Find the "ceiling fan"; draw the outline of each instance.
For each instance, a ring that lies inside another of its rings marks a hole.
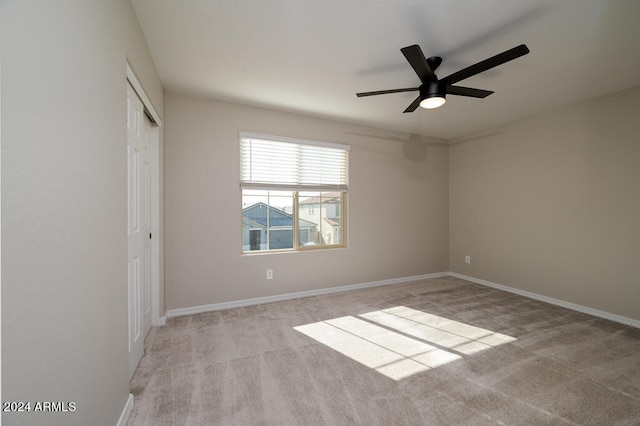
[[[479,98],[484,98],[495,92],[486,90],[453,85],[455,83],[515,59],[530,52],[525,43],[503,52],[456,72],[440,80],[435,74],[435,71],[442,62],[442,58],[437,56],[426,58],[418,45],[413,45],[402,48],[401,51],[420,79],[422,83],[419,87],[386,90],[355,93],[360,97],[402,92],[420,91],[419,96],[402,112],[406,113],[415,111],[418,106],[429,109],[437,108],[446,102],[446,94]]]

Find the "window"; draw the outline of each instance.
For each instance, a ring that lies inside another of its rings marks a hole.
[[[344,247],[346,243],[346,220],[344,216],[348,186],[348,156],[349,146],[337,144],[269,136],[240,132],[240,186],[242,194],[242,252],[247,253],[283,250],[303,250],[321,248]]]

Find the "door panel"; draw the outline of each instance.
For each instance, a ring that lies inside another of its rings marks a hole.
[[[141,326],[143,334],[143,339],[147,335],[151,327],[151,225],[151,178],[150,174],[151,168],[151,152],[150,148],[151,130],[151,123],[145,114],[143,114],[142,127],[143,142],[142,157],[142,175],[141,190],[142,188],[141,200],[142,206],[141,217],[144,218],[141,222],[141,236],[144,249],[144,280],[142,283],[141,316]]]
[[[131,377],[143,354],[144,348],[144,339],[150,328],[151,323],[150,300],[151,295],[150,280],[150,221],[149,146],[150,124],[144,114],[143,103],[129,84],[127,90],[127,125],[128,213],[128,282],[129,372]]]

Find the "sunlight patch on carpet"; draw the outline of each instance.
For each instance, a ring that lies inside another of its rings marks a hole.
[[[513,337],[403,306],[391,308],[355,316],[346,316],[295,327],[294,329],[346,356],[396,381],[485,350],[516,340]]]

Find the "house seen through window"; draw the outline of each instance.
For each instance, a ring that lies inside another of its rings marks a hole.
[[[349,146],[337,144],[259,135],[241,132],[240,138],[241,177],[240,184],[242,195],[242,251],[246,253],[285,250],[302,250],[320,248],[345,247],[346,243],[346,219],[344,215],[348,188],[348,156]]]

